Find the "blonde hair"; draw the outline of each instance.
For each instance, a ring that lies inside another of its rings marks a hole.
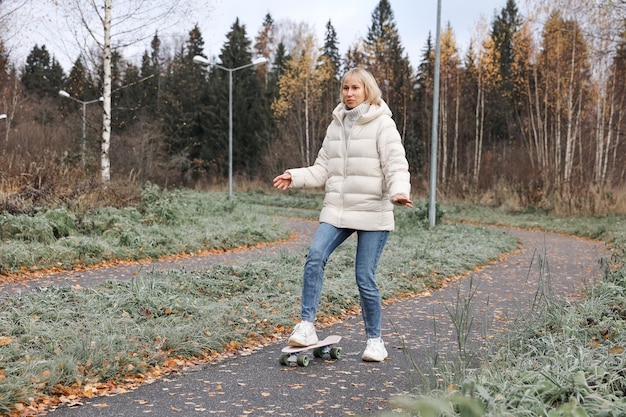
[[[365,93],[365,102],[371,104],[380,105],[382,98],[382,93],[373,75],[368,71],[360,67],[349,69],[345,74],[342,79],[341,85],[343,90],[344,82],[351,79],[355,79],[359,81],[363,84]],[[343,96],[340,92],[340,102],[343,102]]]

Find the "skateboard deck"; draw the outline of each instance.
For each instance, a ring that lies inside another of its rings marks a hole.
[[[309,362],[309,356],[305,353],[311,350],[316,358],[322,358],[326,353],[333,359],[340,359],[342,354],[342,348],[334,346],[336,344],[341,340],[341,336],[335,335],[331,335],[313,345],[307,346],[289,346],[282,348],[279,362],[283,365],[289,365],[294,362],[300,366],[308,366]]]

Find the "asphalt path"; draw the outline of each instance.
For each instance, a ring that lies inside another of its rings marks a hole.
[[[196,416],[213,415],[236,416],[339,416],[372,415],[394,409],[392,398],[407,394],[445,370],[442,360],[459,357],[459,347],[451,313],[458,306],[471,305],[473,321],[469,343],[462,357],[467,359],[489,339],[505,331],[512,321],[525,316],[538,295],[548,291],[557,297],[577,297],[583,287],[601,278],[599,259],[607,257],[608,252],[603,243],[549,233],[506,228],[501,230],[516,236],[521,248],[498,262],[462,276],[440,289],[411,298],[385,304],[383,314],[383,334],[390,356],[383,363],[366,363],[359,359],[366,341],[360,316],[352,316],[332,326],[317,330],[320,338],[334,333],[342,336],[343,357],[339,360],[312,358],[308,367],[281,366],[278,361],[284,340],[265,346],[257,346],[208,363],[193,366],[138,387],[94,398],[69,402],[45,413],[53,417],[170,416]],[[65,277],[59,276],[9,288],[5,285],[0,291],[19,291],[51,283],[56,284],[89,285],[89,270]],[[295,232],[291,243],[305,249],[317,225],[313,222],[292,221]],[[223,262],[231,262],[263,256],[263,248],[240,252]],[[209,260],[189,259],[170,265],[149,265],[155,268],[190,267],[192,262],[205,265]],[[124,274],[136,275],[138,266],[134,266]],[[100,271],[101,275],[119,274],[119,270],[111,272]]]

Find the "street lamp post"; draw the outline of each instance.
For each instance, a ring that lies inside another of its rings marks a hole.
[[[257,65],[267,62],[267,59],[263,57],[257,58],[248,64],[234,68],[229,68],[210,62],[207,58],[197,55],[193,57],[193,62],[205,65],[211,65],[228,72],[229,76],[229,121],[228,144],[229,167],[228,168],[228,187],[229,185],[228,199],[232,201],[232,181],[233,159],[233,139],[232,134],[233,128],[232,113],[232,75],[235,71]]]
[[[74,100],[82,105],[82,153],[81,157],[83,168],[85,165],[86,141],[86,108],[87,104],[90,104],[103,101],[103,97],[93,100],[87,101],[83,101],[76,98],[72,96],[64,90],[59,90],[58,94],[64,97]]]
[[[433,98],[432,126],[431,147],[430,185],[429,208],[429,223],[431,228],[435,227],[436,221],[436,195],[437,173],[437,157],[438,135],[439,101],[440,82],[441,38],[440,33],[441,11],[441,4],[442,0],[438,0],[437,7],[436,41]]]

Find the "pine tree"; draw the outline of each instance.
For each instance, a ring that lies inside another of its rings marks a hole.
[[[27,91],[41,98],[45,96],[51,97],[55,97],[60,89],[62,88],[65,76],[63,69],[57,60],[51,56],[45,46],[40,47],[35,45],[27,58],[25,67],[21,79],[24,86]]]
[[[511,138],[519,142],[526,149],[527,163],[530,172],[537,172],[539,160],[537,143],[539,139],[538,125],[535,120],[537,116],[533,102],[535,92],[536,70],[535,59],[537,55],[529,22],[523,22],[516,34],[513,45],[515,50],[513,55],[514,59],[511,68],[510,76],[513,86],[516,101],[512,102],[515,131],[511,134]]]
[[[116,99],[115,104],[116,111],[113,115],[112,124],[116,131],[121,131],[130,128],[138,119],[143,92],[142,94],[143,87],[141,82],[140,69],[136,66],[128,63],[124,69],[124,76],[119,90],[115,94]]]
[[[411,124],[409,120],[413,113],[411,107],[411,98],[414,93],[413,88],[415,81],[414,75],[407,56],[402,45],[389,0],[381,0],[372,14],[372,22],[367,34],[364,45],[365,46],[366,66],[377,80],[381,88],[384,99],[391,109],[403,139],[416,133],[409,130]]]
[[[339,74],[343,72],[341,68],[341,58],[338,46],[338,40],[336,31],[330,19],[326,25],[325,40],[322,55],[332,67],[333,72],[337,73],[337,81]]]
[[[162,68],[160,52],[161,41],[156,32],[151,41],[151,50],[144,52],[140,69],[141,87],[141,96],[139,106],[144,114],[148,114],[155,115],[159,113],[160,109],[160,99],[162,75],[164,69]]]
[[[64,84],[64,88],[71,96],[84,101],[91,100],[98,97],[99,93],[97,88],[94,84],[91,74],[85,66],[82,57],[76,59]]]
[[[291,134],[291,130],[287,123],[275,114],[274,110],[274,104],[280,100],[280,82],[286,74],[292,58],[288,53],[284,43],[279,41],[270,73],[270,79],[268,95],[272,122],[275,127],[274,131],[267,143],[267,147],[264,154],[265,160],[264,165],[269,173],[282,172],[287,168],[294,165],[294,160],[299,161],[295,156],[299,153],[295,147],[293,149],[288,145],[294,142]]]
[[[286,49],[283,43],[281,41],[277,46],[271,70],[269,74],[268,93],[270,103],[277,99],[279,95],[279,80],[286,68],[287,62],[292,58],[287,53]]]
[[[322,84],[321,103],[322,106],[320,110],[323,114],[330,115],[339,101],[340,89],[340,78],[343,72],[341,68],[341,58],[338,46],[337,32],[329,19],[326,25],[325,41],[321,58],[325,66],[323,69],[328,73],[326,77],[328,79]]]
[[[209,73],[209,83],[202,123],[202,138],[198,157],[207,164],[208,171],[222,175],[226,174],[228,166],[229,100],[229,85],[232,89],[232,123],[233,175],[243,175],[250,177],[257,174],[263,148],[263,143],[266,139],[267,127],[264,120],[268,117],[268,109],[257,74],[255,66],[247,66],[252,62],[251,42],[247,37],[245,26],[236,19],[219,54],[220,63],[212,66]]]
[[[521,22],[515,0],[507,0],[506,5],[495,18],[492,25],[491,36],[494,51],[490,56],[496,61],[491,64],[497,69],[498,77],[496,84],[488,99],[489,114],[486,122],[494,141],[508,140],[517,129],[514,116],[514,104],[519,101],[519,95],[515,88],[515,81],[512,76],[512,67],[515,61],[515,50],[514,44]]]
[[[160,77],[159,101],[160,111],[158,115],[162,124],[167,142],[166,149],[173,159],[172,165],[180,171],[185,184],[190,184],[203,176],[203,161],[199,159],[202,146],[204,115],[203,104],[206,100],[206,69],[193,62],[193,57],[197,55],[203,55],[204,42],[200,30],[196,24],[190,32],[186,43],[176,53],[169,65],[161,70],[169,75]],[[154,63],[158,54],[157,49],[153,43],[152,63]]]
[[[367,58],[366,54],[364,50],[364,45],[362,39],[352,44],[348,49],[344,57],[343,66],[346,71],[351,68],[362,67],[367,67]]]
[[[516,5],[515,0],[507,0],[506,5],[495,19],[492,26],[491,36],[494,43],[494,47],[498,52],[497,56],[499,61],[497,63],[502,81],[503,93],[512,92],[511,68],[515,59],[515,55],[514,43],[517,32],[522,22]]]
[[[273,50],[275,44],[274,33],[274,21],[271,15],[267,13],[264,19],[261,29],[255,38],[255,42],[254,49],[257,55],[265,58],[269,61],[271,61]],[[258,68],[259,78],[266,88],[269,81],[269,66],[262,66]]]
[[[435,56],[432,36],[429,34],[422,52],[421,59],[418,65],[416,79],[417,90],[413,98],[413,107],[415,111],[411,120],[412,126],[412,130],[416,134],[405,138],[405,146],[408,160],[410,165],[414,171],[420,171],[422,167],[426,166],[429,159],[429,155],[431,132],[431,123],[434,77],[434,56]]]

